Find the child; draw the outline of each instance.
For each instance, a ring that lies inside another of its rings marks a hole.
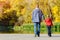
[[[45,21],[48,31],[48,36],[51,37],[51,26],[53,25],[52,22],[52,18],[51,20],[50,16],[47,15],[47,19],[46,17]]]

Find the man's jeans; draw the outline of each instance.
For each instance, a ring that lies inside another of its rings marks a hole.
[[[35,22],[34,25],[34,33],[38,35],[40,32],[40,22]]]

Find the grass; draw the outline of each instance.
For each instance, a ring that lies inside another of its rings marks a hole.
[[[21,26],[15,26],[14,28],[15,32],[20,33],[34,33],[34,28],[33,24],[25,24]],[[53,27],[52,28],[52,33],[60,33],[60,23],[54,23]],[[40,31],[43,35],[43,33],[47,33],[47,29],[45,24],[43,23],[42,22]]]
[[[16,26],[14,27],[14,31],[18,33],[34,33],[34,28],[33,24],[25,24],[21,26]],[[39,32],[43,33],[47,33],[47,29],[45,24],[43,22],[41,25],[41,30],[40,28],[41,31]]]
[[[21,26],[14,26],[13,30],[14,28],[14,32],[12,31],[11,33],[18,33],[25,34],[29,34],[34,33],[34,25],[32,24],[24,24]],[[54,23],[54,25],[52,27],[52,33],[56,33],[57,34],[58,33],[59,35],[60,31],[60,23]],[[47,33],[47,29],[45,24],[43,23],[41,23],[41,27],[40,32],[42,34]],[[11,31],[11,26],[10,29]]]

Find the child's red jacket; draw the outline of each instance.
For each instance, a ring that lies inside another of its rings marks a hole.
[[[52,22],[51,18],[47,18],[46,17],[45,22],[47,26],[52,26],[53,25]]]

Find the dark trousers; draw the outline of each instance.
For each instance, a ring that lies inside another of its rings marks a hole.
[[[48,35],[51,36],[51,26],[47,26],[48,31]]]

